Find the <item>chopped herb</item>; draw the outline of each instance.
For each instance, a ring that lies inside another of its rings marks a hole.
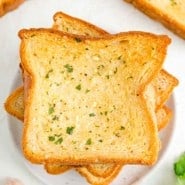
[[[177,5],[177,2],[174,0],[170,0],[172,6],[173,5]]]
[[[125,130],[125,128],[126,127],[122,126],[121,125],[120,130]]]
[[[117,66],[114,71],[114,74],[118,73],[117,72]]]
[[[117,137],[120,137],[120,134],[119,133],[115,133],[113,134]]]
[[[30,36],[33,37],[37,35],[33,34]]]
[[[53,71],[53,69],[50,69],[46,75],[45,78],[49,78],[50,73],[54,72]]]
[[[89,48],[85,48],[85,50],[89,50]]]
[[[92,143],[92,141],[90,137],[86,142],[86,145],[91,145]]]
[[[107,115],[109,113],[106,111],[105,110],[104,115]]]
[[[77,90],[81,90],[81,84],[80,84],[75,87]]]
[[[185,183],[185,153],[183,153],[174,164],[174,171],[178,181],[178,183],[176,184],[180,185],[184,185]]]
[[[54,107],[52,106],[53,107],[49,107],[48,113],[51,114],[54,112]]]
[[[106,78],[109,79],[111,77],[108,75],[106,75]]]
[[[54,141],[55,139],[55,137],[53,136],[49,136],[48,139],[50,141]]]
[[[88,90],[87,88],[85,92],[86,93],[90,92],[89,88]]]
[[[63,66],[66,68],[67,72],[71,73],[72,71],[73,73],[73,67],[71,65],[67,64]]]
[[[133,76],[129,76],[129,77],[126,78],[128,79],[133,79]]]
[[[80,42],[83,40],[79,39],[81,38],[75,37],[75,41],[79,43]]]
[[[90,113],[89,116],[90,117],[94,117],[96,115],[94,113]]]
[[[122,57],[122,56],[121,54],[118,58],[119,61]]]
[[[54,143],[57,144],[61,144],[63,142],[63,138],[61,137]]]
[[[100,65],[96,68],[99,70],[100,69],[102,69],[106,66],[102,65]]]
[[[66,132],[67,134],[71,135],[72,134],[75,127],[71,126],[72,127],[67,127]]]
[[[63,134],[55,134],[56,137],[59,137]]]
[[[97,141],[102,142],[104,141],[101,139]]]
[[[72,144],[76,144],[78,142],[76,141],[72,141]]]
[[[59,117],[55,115],[52,119],[53,120],[59,120]]]

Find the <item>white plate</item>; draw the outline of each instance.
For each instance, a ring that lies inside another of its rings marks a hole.
[[[85,0],[87,1],[79,0],[28,0],[18,9],[8,14],[0,19],[0,84],[2,91],[0,91],[0,100],[1,104],[0,111],[0,119],[3,123],[0,127],[0,134],[4,139],[0,141],[0,171],[0,177],[8,175],[15,176],[19,178],[23,178],[26,184],[32,184],[36,185],[41,183],[33,179],[35,178],[26,171],[28,170],[37,178],[47,185],[64,185],[68,184],[73,185],[78,185],[87,184],[85,180],[78,175],[75,171],[70,171],[62,175],[54,176],[49,175],[44,171],[42,166],[32,165],[26,161],[22,155],[20,146],[21,132],[21,125],[19,121],[5,114],[3,107],[3,103],[5,99],[10,93],[14,89],[21,84],[21,80],[19,68],[19,38],[17,37],[17,33],[21,28],[40,27],[51,27],[53,14],[58,11],[62,11],[74,16],[78,17],[91,22],[105,29],[111,33],[116,33],[122,31],[135,30],[139,30],[162,34],[167,34],[174,40],[169,48],[165,64],[165,68],[180,79],[182,83],[185,82],[184,72],[185,68],[183,61],[185,62],[185,54],[183,51],[185,47],[185,42],[176,36],[159,24],[150,19],[126,3],[121,0]],[[179,143],[178,145],[180,149],[178,150],[175,142],[178,142],[185,138],[177,133],[174,140],[173,137],[175,130],[181,131],[175,128],[181,124],[181,129],[185,128],[181,123],[185,120],[182,110],[185,105],[185,101],[183,98],[184,87],[180,86],[176,91],[177,95],[172,97],[168,105],[174,110],[174,117],[170,124],[162,131],[160,135],[162,142],[162,151],[161,149],[159,160],[154,167],[136,166],[125,166],[117,178],[113,181],[112,185],[128,185],[133,183],[139,179],[144,179],[141,184],[151,184],[157,182],[158,185],[162,185],[164,181],[154,178],[153,182],[150,178],[143,178],[154,168],[158,169],[163,160],[176,155],[175,151],[182,151],[182,147]],[[168,149],[167,151],[168,146],[172,146],[176,148],[176,150]],[[19,170],[20,177],[17,173],[16,170]],[[159,174],[154,176],[159,178]]]

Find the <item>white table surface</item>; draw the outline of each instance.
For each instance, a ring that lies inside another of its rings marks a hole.
[[[152,171],[141,181],[136,184],[145,185],[174,185],[176,181],[173,170],[173,163],[180,154],[185,151],[185,40],[178,37],[158,23],[149,18],[131,6],[121,0],[40,0],[27,0],[20,8],[0,18],[0,185],[4,185],[4,181],[6,177],[13,177],[21,179],[25,185],[41,185],[42,183],[30,173],[24,163],[22,156],[13,141],[12,134],[7,123],[12,119],[13,122],[15,119],[8,116],[4,110],[4,102],[6,98],[18,83],[17,81],[19,60],[19,38],[17,37],[17,33],[21,28],[40,27],[50,27],[52,24],[52,17],[55,12],[59,11],[63,11],[69,14],[91,22],[112,33],[131,30],[139,30],[151,32],[159,34],[168,34],[172,41],[171,46],[170,44],[164,66],[167,70],[179,79],[179,85],[175,90],[173,94],[174,107],[174,123],[175,127],[171,139],[170,143],[165,153],[165,157],[160,160]]]

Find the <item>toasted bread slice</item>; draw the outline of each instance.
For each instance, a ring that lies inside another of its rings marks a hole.
[[[22,3],[25,1],[23,0],[0,0],[0,17],[7,13],[7,12],[12,10],[16,8]]]
[[[72,33],[78,35],[90,36],[95,37],[99,37],[108,34],[106,31],[98,27],[83,20],[79,19],[75,17],[73,17],[62,12],[58,12],[54,15],[53,19],[54,19],[53,29],[60,30],[67,33]]]
[[[170,110],[167,106],[163,106],[163,108],[159,109],[158,110],[156,113],[157,116],[158,128],[159,131],[163,129],[170,121],[172,116],[172,113],[171,108]]]
[[[44,166],[46,171],[50,174],[56,175],[59,174],[63,173],[71,169],[72,168],[74,168],[72,166],[59,164],[54,164],[46,163]]]
[[[10,94],[10,96],[6,99],[5,106],[6,111],[10,114],[14,116],[20,120],[23,121],[24,117],[24,103],[23,98],[24,100],[24,94],[23,87],[20,87],[18,88]]]
[[[175,33],[185,39],[185,2],[182,0],[165,0],[161,1],[157,0],[149,0],[151,1],[145,0],[125,0],[125,1],[130,3],[143,12],[148,15],[152,18],[155,19],[160,22]]]
[[[164,104],[169,98],[173,90],[178,84],[178,80],[173,76],[166,71],[165,70],[161,70],[157,77],[152,81],[152,85],[155,89],[156,97],[156,103],[155,107],[156,110],[162,107]],[[157,86],[156,85],[156,84],[161,84]]]
[[[122,168],[122,165],[118,165],[114,168],[113,172],[112,170],[108,177],[98,177],[89,172],[87,168],[83,167],[76,168],[77,171],[83,176],[84,176],[91,185],[108,185],[118,174]]]
[[[69,35],[48,29],[33,29],[31,30],[22,30],[19,34],[22,40],[21,47],[21,61],[25,71],[29,74],[32,79],[25,109],[25,123],[23,142],[23,150],[26,157],[31,161],[35,163],[54,162],[60,162],[64,164],[82,164],[111,162],[151,164],[155,162],[157,158],[159,147],[156,124],[153,123],[142,95],[142,88],[153,79],[161,68],[166,52],[166,47],[170,43],[170,39],[166,36],[157,36],[152,34],[139,32],[131,32],[114,35],[110,35],[99,39],[85,38],[74,35]],[[105,130],[104,134],[100,133],[98,127],[101,122],[105,124]],[[126,120],[122,120],[118,115],[125,115]],[[51,120],[54,121],[58,128],[52,126]],[[109,108],[114,107],[115,110],[106,110],[109,103]],[[126,102],[127,107],[117,102]],[[67,132],[74,129],[72,136]],[[112,83],[117,84],[117,87],[112,88]],[[96,81],[102,84],[101,86],[97,86]],[[78,109],[73,105],[81,105]],[[79,117],[73,116],[69,117],[69,115],[79,115]],[[33,132],[33,127],[38,129]],[[62,114],[59,113],[62,106]],[[65,124],[59,124],[65,120]],[[105,155],[111,151],[111,155]],[[126,83],[128,88],[124,88]],[[145,140],[144,144],[140,141]],[[100,64],[106,67],[100,67]],[[89,123],[85,126],[83,123]],[[106,126],[109,121],[109,127]],[[86,75],[85,79],[82,74]],[[38,135],[42,132],[42,136]],[[102,143],[104,147],[102,151]]]

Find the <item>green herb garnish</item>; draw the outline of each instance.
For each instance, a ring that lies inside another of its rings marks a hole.
[[[170,0],[172,6],[173,5],[177,5],[177,2],[174,0]]]
[[[63,138],[61,136],[60,138],[56,140],[55,144],[61,144],[63,142]]]
[[[90,137],[86,142],[86,145],[91,145],[92,143],[92,141]]]
[[[48,112],[49,115],[53,113],[54,111],[54,107],[52,106],[53,107],[49,107]]]
[[[59,120],[59,117],[55,115],[52,119],[53,121],[58,120]]]
[[[54,72],[53,71],[53,69],[50,69],[46,75],[45,74],[45,78],[49,78],[50,73]]]
[[[48,139],[50,141],[54,141],[55,139],[55,137],[53,136],[49,136]]]
[[[125,128],[126,127],[122,126],[121,125],[120,130],[125,130]]]
[[[174,164],[174,171],[178,181],[178,185],[184,185],[185,183],[185,154],[184,152]]]
[[[108,75],[106,75],[106,78],[109,79],[111,77]]]
[[[81,90],[81,84],[80,84],[75,87],[77,90]]]
[[[114,74],[118,73],[117,72],[117,66],[114,71]]]
[[[71,73],[72,71],[73,73],[73,67],[71,65],[67,64],[63,66],[66,68],[67,72]]]
[[[90,113],[89,116],[90,117],[94,117],[96,115],[94,113]]]
[[[70,135],[73,133],[75,127],[71,126],[72,127],[67,127],[66,129],[66,133]]]
[[[85,92],[86,93],[90,92],[89,88],[88,90],[87,88]]]

